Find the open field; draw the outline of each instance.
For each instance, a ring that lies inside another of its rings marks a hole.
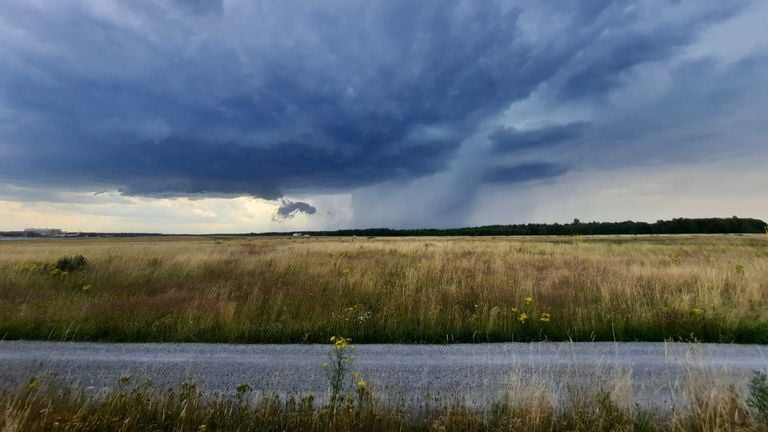
[[[357,342],[452,342],[554,340],[693,340],[711,342],[768,343],[768,238],[764,235],[739,236],[427,238],[168,238],[45,240],[0,242],[0,335],[6,339],[90,340],[119,341],[292,342],[325,342],[331,334],[345,335]],[[54,267],[59,257],[83,255],[88,263],[80,269],[62,271]]]

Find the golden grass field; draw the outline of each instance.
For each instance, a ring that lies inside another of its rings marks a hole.
[[[345,335],[357,342],[449,342],[551,340],[693,340],[711,342],[768,343],[768,238],[764,235],[701,236],[507,237],[376,238],[288,237],[181,237],[0,241],[0,336],[6,339],[93,340],[116,341],[299,342],[325,342],[330,335]],[[61,272],[52,267],[60,257],[83,254],[88,264],[80,270]]]

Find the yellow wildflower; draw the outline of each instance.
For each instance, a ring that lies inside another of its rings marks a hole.
[[[348,276],[351,272],[349,268],[344,268],[342,271],[342,275],[344,276]]]
[[[29,380],[27,384],[27,390],[32,391],[36,390],[39,386],[39,381],[36,379],[38,378],[33,378]]]
[[[364,380],[361,379],[357,381],[357,385],[359,390],[366,390],[367,386],[367,382]]]
[[[529,305],[533,303],[534,300],[533,297],[529,296],[525,298],[525,303]]]
[[[524,312],[520,314],[517,319],[522,323],[526,323],[528,319],[528,315]]]
[[[695,316],[699,316],[703,314],[703,309],[696,307],[691,309],[691,313]]]
[[[550,322],[551,316],[549,313],[542,313],[540,318],[540,321],[545,322]]]
[[[332,338],[332,342],[334,342],[334,349],[339,350],[340,350],[347,348],[352,339],[342,337],[338,336],[340,337],[336,337]]]

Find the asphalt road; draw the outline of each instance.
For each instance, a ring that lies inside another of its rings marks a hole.
[[[457,345],[357,345],[354,366],[381,400],[419,404],[429,401],[441,403],[458,401],[471,405],[482,405],[507,395],[524,395],[540,388],[559,397],[578,388],[602,388],[628,403],[652,404],[658,407],[670,407],[684,400],[692,381],[709,387],[734,385],[743,392],[754,370],[768,370],[768,346],[664,343],[563,343],[543,342]],[[116,386],[120,376],[128,374],[134,382],[148,377],[156,388],[174,387],[186,381],[198,383],[208,393],[233,394],[240,383],[248,383],[259,393],[300,395],[311,393],[322,399],[329,392],[322,364],[331,347],[322,345],[137,344],[1,341],[0,346],[0,388],[11,389],[33,376],[44,376],[52,372],[59,378],[96,392]]]

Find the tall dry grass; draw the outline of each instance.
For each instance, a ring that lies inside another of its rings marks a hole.
[[[0,242],[0,337],[67,340],[265,342],[318,342],[333,334],[344,334],[359,342],[450,342],[530,340],[678,340],[768,342],[768,242],[764,236],[672,236],[668,237],[588,237],[577,241],[559,237],[451,238],[175,238],[47,240]],[[61,275],[37,268],[34,263],[55,263],[61,256],[83,254],[89,262],[84,270]]]

